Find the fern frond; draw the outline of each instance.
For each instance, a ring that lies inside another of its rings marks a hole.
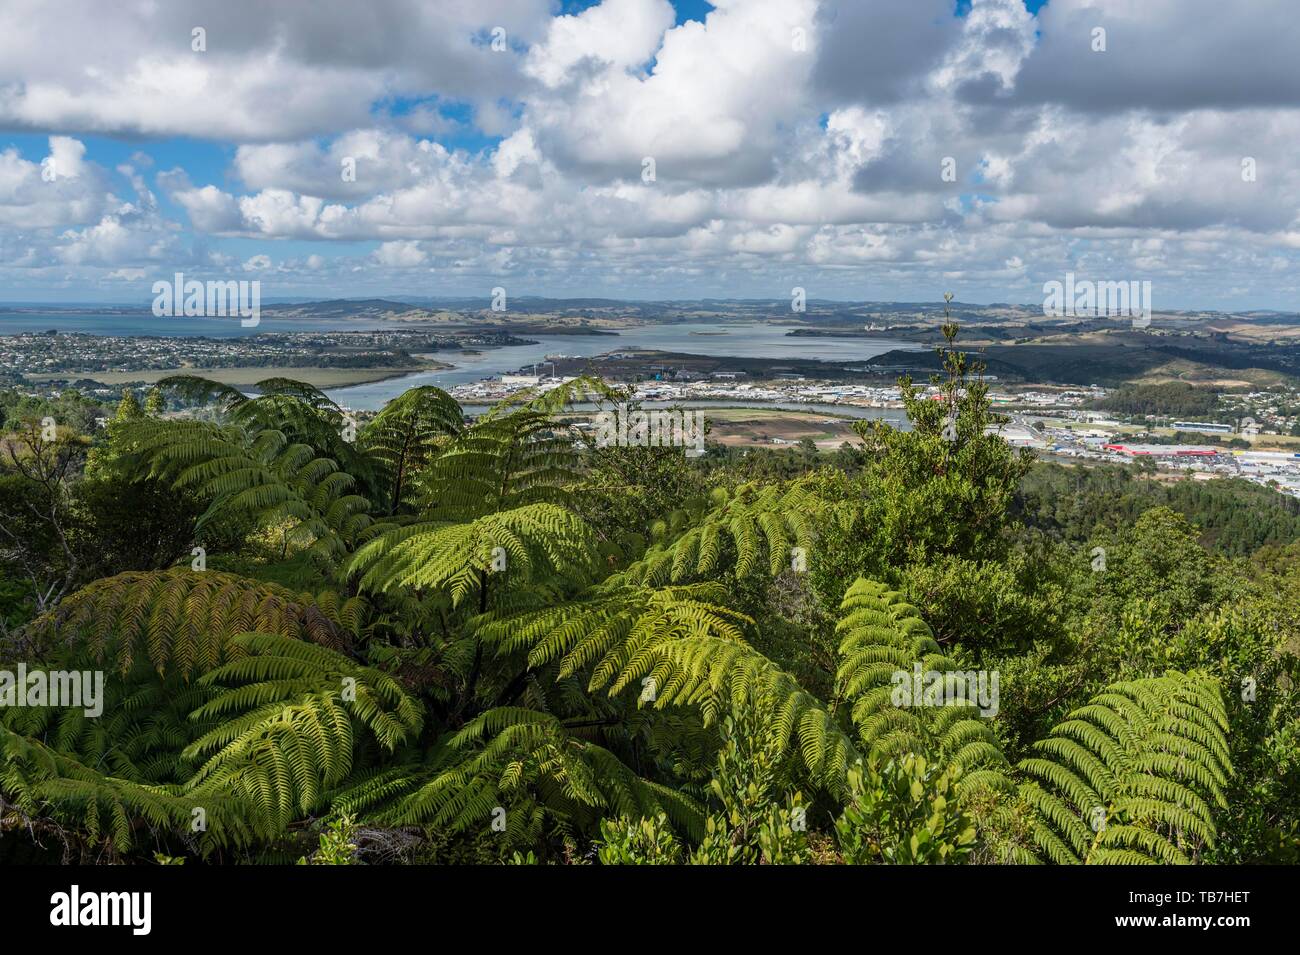
[[[129,572],[98,580],[65,599],[58,607],[29,624],[22,636],[33,658],[111,662],[125,675],[138,661],[146,661],[160,673],[175,672],[184,677],[209,670],[243,651],[232,642],[237,633],[256,630],[307,641],[340,650],[350,647],[365,612],[362,602],[327,595],[319,605],[310,594],[296,594],[281,587],[220,572],[175,568],[163,571]]]
[[[1033,781],[1023,788],[1042,819],[1033,832],[1036,842],[1057,862],[1063,845],[1069,844],[1074,860],[1092,864],[1187,864],[1217,838],[1210,805],[1225,806],[1223,791],[1233,771],[1227,757],[1226,714],[1216,683],[1208,679],[1171,672],[1164,676],[1114,684],[1075,711],[1034,747],[1039,755],[1020,762],[1019,769]]]

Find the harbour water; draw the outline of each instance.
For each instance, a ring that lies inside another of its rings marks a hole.
[[[452,369],[418,373],[373,383],[332,390],[328,393],[334,401],[362,410],[376,409],[407,388],[428,384],[444,388],[536,366],[537,373],[548,374],[547,355],[560,354],[571,357],[588,357],[615,351],[645,348],[680,354],[715,356],[825,360],[867,360],[891,350],[920,350],[923,346],[903,341],[846,337],[789,337],[790,326],[757,323],[744,325],[695,323],[639,327],[622,331],[617,335],[532,335],[526,332],[515,333],[533,340],[538,344],[488,349],[476,355],[437,354],[431,357],[455,364]]]
[[[924,346],[899,340],[846,337],[789,336],[792,326],[773,323],[685,323],[639,326],[610,335],[545,335],[517,329],[513,334],[536,343],[484,349],[475,353],[437,352],[426,357],[454,365],[449,369],[416,373],[361,385],[332,389],[327,393],[337,402],[359,410],[375,410],[408,388],[431,383],[444,388],[526,369],[548,373],[547,356],[591,357],[609,352],[639,348],[703,356],[850,361],[865,361],[891,350],[921,350]],[[104,312],[34,311],[0,312],[0,335],[52,330],[110,336],[237,337],[266,332],[331,332],[385,329],[413,329],[421,326],[377,320],[339,320],[317,321],[263,319],[256,329],[245,329],[235,320],[195,318],[157,318],[146,312]]]

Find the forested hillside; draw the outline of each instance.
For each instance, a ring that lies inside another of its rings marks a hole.
[[[688,863],[1068,864],[1297,862],[1300,851],[1300,517],[1294,505],[1262,489],[1226,483],[1161,485],[1121,470],[1047,467],[984,431],[993,418],[977,365],[953,347],[956,327],[946,325],[940,402],[901,382],[913,431],[861,421],[860,444],[837,452],[686,456],[679,447],[598,446],[563,413],[578,400],[614,405],[627,397],[589,379],[505,403],[472,420],[440,389],[411,389],[361,428],[315,388],[276,378],[254,398],[198,378],[171,379],[146,403],[126,398],[105,430],[8,402],[0,464],[0,601],[5,667],[105,673],[102,715],[36,705],[0,708],[1,849],[10,859],[151,862],[647,864]],[[205,419],[168,414],[167,396],[211,406]]]
[[[1198,539],[1210,549],[1227,556],[1247,557],[1266,545],[1283,546],[1300,540],[1300,500],[1242,479],[1220,479],[1204,482],[1187,479],[1172,484],[1155,481],[1124,466],[1074,467],[1042,463],[1032,468],[1021,485],[1015,512],[1026,524],[1063,541],[1084,541],[1100,529],[1117,530],[1132,523],[1148,509],[1164,506],[1181,514],[1198,529]]]
[[[1127,415],[1150,415],[1198,418],[1212,415],[1218,406],[1219,396],[1213,389],[1198,387],[1182,382],[1167,382],[1158,384],[1131,384],[1116,389],[1102,399],[1093,403],[1095,407]]]

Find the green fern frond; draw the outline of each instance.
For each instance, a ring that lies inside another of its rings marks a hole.
[[[1039,755],[1020,762],[1019,769],[1033,781],[1023,787],[1041,817],[1033,832],[1036,843],[1054,860],[1095,864],[1188,863],[1217,838],[1211,806],[1225,807],[1224,789],[1233,771],[1227,757],[1226,714],[1216,683],[1208,679],[1171,672],[1165,676],[1114,684],[1077,710],[1034,747]]]
[[[590,580],[595,568],[596,543],[593,532],[583,520],[569,510],[552,504],[531,504],[489,514],[464,523],[420,523],[397,528],[380,535],[363,545],[350,563],[349,573],[360,574],[363,589],[379,592],[398,590],[442,591],[449,595],[453,606],[488,587],[489,579],[497,590],[539,585],[560,588],[566,583],[576,587]]]
[[[910,681],[918,663],[925,672],[944,674],[956,672],[959,667],[944,654],[917,610],[904,602],[901,595],[879,583],[860,578],[847,589],[836,628],[840,638],[840,663],[836,673],[837,697],[851,702],[851,716],[858,729],[858,739],[870,758],[884,761],[913,751],[961,768],[958,793],[993,782],[1000,787],[1010,788],[1010,781],[1002,772],[1010,768],[989,723],[974,706],[955,700],[944,706],[910,706],[905,708],[895,705],[893,689],[898,680]]]
[[[433,386],[423,386],[409,390],[386,404],[380,412],[358,435],[358,447],[374,461],[381,498],[389,515],[396,514],[401,508],[412,508],[419,497],[417,475],[464,429],[464,414],[459,404],[447,393]]]
[[[741,485],[733,494],[720,489],[713,495],[710,508],[697,516],[683,512],[658,523],[651,531],[660,540],[618,577],[622,583],[656,586],[705,578],[716,574],[727,564],[742,578],[760,569],[775,575],[799,560],[807,561],[814,550],[816,521],[826,518],[832,508],[801,487]]]
[[[220,572],[175,568],[163,571],[129,572],[98,580],[65,599],[57,608],[32,622],[22,636],[33,659],[61,658],[114,664],[124,675],[138,662],[146,661],[160,673],[172,671],[184,677],[210,670],[241,652],[232,637],[247,630],[274,633],[340,650],[350,647],[366,612],[361,601],[328,596],[319,605],[311,595],[294,593],[281,587]]]

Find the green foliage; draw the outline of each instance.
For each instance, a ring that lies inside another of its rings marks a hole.
[[[1210,418],[1218,406],[1219,396],[1213,389],[1201,388],[1182,382],[1165,382],[1154,384],[1136,384],[1114,389],[1102,399],[1093,403],[1094,407],[1133,416],[1169,416],[1181,418]]]
[[[542,711],[521,707],[499,707],[483,713],[457,733],[444,738],[430,755],[426,766],[405,774],[419,785],[377,817],[387,825],[425,825],[467,832],[488,830],[496,819],[504,819],[503,840],[509,845],[535,838],[545,815],[569,825],[592,827],[607,813],[635,816],[664,814],[689,831],[699,831],[700,811],[692,799],[660,784],[641,779],[611,751],[590,741],[574,723]]]
[[[1216,839],[1213,807],[1227,809],[1224,791],[1232,772],[1227,743],[1228,720],[1217,685],[1204,678],[1173,672],[1163,677],[1114,684],[1071,715],[1033,748],[1039,755],[1022,761],[1019,766],[1031,780],[1024,791],[1041,816],[1032,834],[1037,845],[1054,863],[1179,864],[1191,862]]]
[[[303,857],[298,860],[299,865],[346,865],[359,864],[356,857],[357,847],[355,842],[357,825],[352,815],[344,814],[326,824],[321,833],[318,848],[310,857]]]
[[[643,548],[646,531],[667,515],[681,511],[683,502],[706,500],[711,486],[702,469],[685,456],[679,447],[612,446],[603,448],[588,447],[584,459],[583,483],[584,495],[573,503],[588,523],[613,544],[631,551]],[[624,402],[629,413],[637,407],[634,402]]]
[[[760,739],[750,715],[742,711],[737,718],[727,718],[722,728],[725,741],[710,783],[710,792],[721,808],[707,818],[704,837],[690,857],[691,864],[801,864],[809,861],[808,828],[808,807],[801,793],[780,791],[785,770],[781,748]]]
[[[661,814],[655,817],[634,821],[625,817],[601,821],[601,839],[597,843],[597,856],[602,865],[655,865],[680,863],[683,850],[671,831],[666,814]]]
[[[13,431],[0,435],[0,577],[11,576],[23,580],[27,594],[26,607],[38,613],[54,605],[77,584],[81,576],[80,556],[73,545],[75,519],[72,503],[72,485],[84,461],[89,443],[84,436],[44,419],[25,418],[14,423]]]
[[[69,648],[72,661],[115,665],[123,674],[143,660],[160,673],[171,670],[184,677],[208,671],[242,653],[234,638],[245,631],[277,634],[343,650],[350,645],[364,610],[359,600],[342,601],[330,593],[317,599],[218,572],[178,569],[147,573],[130,572],[97,581],[63,601],[57,609],[34,622],[23,634],[24,645],[35,658],[49,659]]]
[[[864,482],[868,492],[864,507],[864,525],[873,529],[874,546],[867,566],[904,566],[941,553],[984,559],[999,557],[1004,547],[1001,536],[1006,514],[1020,480],[1031,465],[1030,451],[1014,451],[999,437],[986,429],[1002,420],[991,413],[987,386],[982,379],[983,365],[951,347],[958,331],[955,322],[943,326],[948,347],[939,350],[945,374],[931,379],[941,390],[940,400],[931,400],[906,377],[900,380],[901,395],[913,430],[904,432],[878,420],[854,424],[865,445]]]
[[[74,389],[63,389],[56,399],[30,395],[19,389],[0,389],[0,424],[12,430],[20,422],[39,421],[47,417],[53,418],[60,428],[78,434],[88,434],[96,430],[96,418],[111,417],[112,409],[99,401],[85,396]]]
[[[135,392],[128,388],[123,390],[121,399],[117,407],[114,417],[114,423],[123,423],[138,419],[143,416],[143,411]]]
[[[122,570],[152,570],[165,568],[190,555],[196,540],[196,522],[206,508],[192,495],[180,493],[164,482],[150,479],[129,480],[101,471],[94,477],[77,482],[72,497],[74,545],[86,574],[92,577],[110,576]],[[210,536],[204,542],[210,546],[220,543]]]
[[[179,831],[190,822],[192,803],[161,787],[138,784],[106,775],[33,739],[0,726],[0,787],[21,812],[30,817],[51,819],[56,823],[74,823],[91,843],[101,841],[114,852],[129,852],[136,846],[142,832],[153,828]],[[228,817],[233,828],[241,827],[237,815]]]
[[[851,703],[851,716],[857,730],[860,745],[869,757],[882,763],[912,753],[929,754],[953,770],[950,776],[960,791],[976,788],[1008,788],[1007,764],[997,740],[974,700],[953,700],[942,706],[899,706],[894,695],[900,677],[910,679],[917,664],[923,671],[946,674],[958,671],[957,663],[944,654],[915,608],[903,602],[901,595],[875,582],[859,579],[846,592],[837,629],[841,636],[839,668],[837,674],[837,697]]]
[[[147,419],[122,433],[126,452],[148,462],[147,476],[168,481],[213,502],[196,523],[198,533],[216,519],[248,517],[267,527],[281,527],[286,548],[292,544],[326,560],[337,559],[353,546],[372,523],[367,499],[356,493],[357,478],[341,469],[336,460],[320,455],[312,445],[293,441],[287,432],[270,429],[252,432],[235,425],[225,426],[196,421],[157,421]]]
[[[393,400],[359,433],[358,444],[361,452],[375,462],[377,502],[385,514],[394,515],[413,506],[419,493],[418,478],[420,473],[464,427],[463,414],[458,404],[442,390],[431,386],[421,386],[407,391]]]
[[[1213,551],[1229,557],[1246,556],[1267,545],[1282,545],[1300,538],[1300,500],[1244,480],[1228,479],[1167,483],[1136,480],[1127,468],[1118,466],[1072,467],[1038,462],[1022,480],[1013,510],[1030,526],[1058,540],[1080,542],[1131,526],[1144,512],[1161,505],[1181,514],[1196,528],[1198,540]]]
[[[1008,562],[975,560],[954,556],[942,556],[929,563],[910,566],[901,576],[900,589],[929,622],[941,646],[961,646],[973,651],[1022,649],[1035,641],[1049,639],[1060,630],[1063,595],[1054,584],[1025,580],[1033,572],[1018,555]]]
[[[1138,640],[1148,645],[1159,632],[1171,633],[1199,613],[1230,598],[1240,588],[1221,560],[1206,552],[1196,541],[1195,531],[1183,516],[1162,507],[1145,512],[1132,526],[1114,537],[1095,538],[1091,544],[1104,548],[1105,568],[1088,574],[1084,585],[1090,594],[1087,628],[1122,633],[1135,627],[1147,633]],[[1121,647],[1118,655],[1124,659],[1133,659],[1128,649]]]
[[[958,326],[950,321],[942,327],[947,346],[937,351],[944,374],[931,377],[938,394],[929,396],[908,377],[900,379],[900,391],[912,428],[905,431],[881,421],[859,421],[853,427],[863,441],[860,469],[851,474],[817,474],[809,484],[820,487],[819,497],[854,506],[847,514],[836,508],[836,520],[822,522],[815,561],[810,570],[814,589],[828,611],[838,602],[845,581],[862,575],[899,585],[905,569],[930,564],[948,555],[974,562],[1002,562],[1009,552],[1008,509],[1033,456],[1027,449],[1014,450],[989,428],[1002,420],[992,413],[982,364],[953,348]]]
[[[539,503],[566,503],[569,486],[577,480],[578,456],[572,436],[558,427],[550,415],[526,407],[508,414],[485,416],[457,436],[442,454],[431,460],[420,476],[420,512],[429,517],[445,520],[464,520]]]
[[[161,416],[161,391],[92,442],[63,427],[53,442],[20,420],[0,492],[11,540],[0,542],[0,612],[6,656],[41,666],[105,670],[104,714],[20,706],[0,712],[0,792],[35,832],[46,826],[82,858],[355,861],[362,832],[368,861],[648,864],[1279,861],[1296,854],[1300,561],[1279,510],[1255,538],[1276,545],[1237,565],[1205,552],[1206,533],[1244,526],[1241,506],[1196,528],[1132,478],[1098,477],[1097,488],[1124,487],[1135,520],[1105,521],[1100,493],[1073,508],[1050,502],[1059,475],[1025,477],[1027,458],[984,430],[994,421],[978,365],[951,349],[957,328],[946,324],[938,402],[903,382],[913,432],[863,426],[864,449],[803,457],[796,468],[719,451],[693,462],[671,449],[588,448],[570,404],[626,398],[587,380],[506,402],[471,423],[444,391],[415,388],[360,427],[315,387],[277,378],[259,383],[257,398],[199,378],[171,378],[161,387],[212,420]],[[1001,673],[1003,700],[900,700],[894,692],[919,669],[956,686],[978,671]],[[191,544],[204,543],[210,570],[189,569]],[[1106,547],[1106,572],[1088,567],[1090,547]],[[1221,497],[1177,499],[1216,514]],[[1237,700],[1247,676],[1259,692]]]
[[[158,386],[153,386],[146,394],[143,410],[146,415],[153,416],[159,416],[165,411],[166,407],[165,398],[162,391]]]
[[[797,486],[790,487],[741,485],[732,494],[721,488],[714,491],[707,502],[694,501],[650,526],[653,546],[621,576],[630,583],[647,584],[674,583],[713,576],[725,567],[739,577],[765,571],[773,576],[791,565],[798,547],[805,556],[814,550],[816,522],[831,517],[831,509],[806,490]]]
[[[891,761],[882,767],[855,765],[848,775],[849,802],[835,824],[839,846],[846,864],[958,864],[967,861],[977,834],[972,818],[957,807],[953,782],[956,769],[941,770],[921,756],[909,753],[898,761]]]
[[[480,611],[486,611],[491,575],[499,574],[507,587],[564,592],[563,584],[581,584],[592,577],[594,543],[590,529],[576,514],[555,504],[537,503],[488,514],[469,521],[416,523],[397,528],[371,540],[358,551],[348,569],[360,576],[360,587],[372,591],[446,591],[454,608],[468,596],[479,597]]]

